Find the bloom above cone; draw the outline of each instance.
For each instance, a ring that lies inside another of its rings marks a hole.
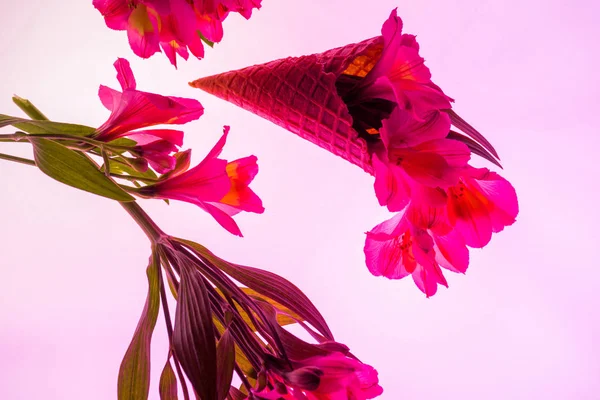
[[[353,120],[345,104],[336,89],[336,80],[342,72],[363,77],[375,63],[383,45],[381,36],[328,51],[321,54],[298,57],[291,57],[199,79],[190,84],[260,116],[341,157],[362,168],[372,175],[371,157],[367,147],[367,142],[353,127]]]

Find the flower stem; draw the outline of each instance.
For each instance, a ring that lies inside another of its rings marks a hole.
[[[142,208],[135,202],[120,202],[121,206],[123,207],[142,229],[152,243],[155,244],[161,242],[163,238],[167,236],[154,222]]]
[[[15,156],[0,153],[0,159],[2,159],[19,163],[32,166],[36,166],[36,164],[34,160],[32,160]]]

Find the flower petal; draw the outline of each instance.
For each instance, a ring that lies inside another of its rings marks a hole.
[[[380,205],[387,206],[390,211],[399,211],[405,208],[410,200],[411,187],[402,169],[392,164],[381,161],[378,155],[374,154],[372,158],[372,162],[375,173],[375,178],[374,187],[376,195]]]
[[[127,28],[128,20],[131,10],[126,0],[93,0],[94,7],[104,16],[106,25],[111,29],[118,30],[124,30]]]
[[[465,273],[468,267],[469,261],[469,252],[462,237],[455,231],[453,231],[443,236],[434,235],[435,247],[434,246],[436,260],[441,266],[455,272]]]
[[[155,53],[160,51],[159,44],[159,33],[157,16],[153,15],[153,11],[143,4],[138,4],[129,16],[127,30],[128,37],[131,48],[135,54],[142,58],[148,58]]]
[[[119,58],[115,61],[114,66],[117,71],[117,78],[121,86],[122,90],[129,89],[136,89],[136,81],[130,66],[129,61],[123,58]]]

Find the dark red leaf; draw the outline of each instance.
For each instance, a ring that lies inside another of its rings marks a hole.
[[[496,151],[489,141],[480,133],[457,114],[457,113],[450,109],[446,111],[450,118],[452,124],[474,140],[482,144],[484,148],[488,150],[495,158],[500,159]]]
[[[502,168],[501,164],[495,159],[493,155],[489,152],[477,142],[468,137],[457,132],[451,130],[447,136],[448,139],[456,140],[466,144],[469,149],[472,153],[477,155],[491,162],[501,168]]]
[[[216,348],[210,303],[204,279],[197,270],[186,264],[180,265],[181,275],[175,319],[173,338],[173,349],[178,360],[199,397],[203,400],[217,400],[217,377]]]
[[[278,335],[282,343],[287,356],[293,360],[301,360],[316,356],[321,356],[329,354],[329,351],[316,345],[311,344],[297,337],[283,328],[276,324],[276,309],[269,303],[258,300],[257,303],[263,311],[272,324],[275,324]]]
[[[227,396],[232,380],[235,362],[235,350],[234,341],[228,329],[226,329],[217,344],[217,382],[218,396],[219,400],[224,400]]]
[[[232,386],[231,386],[229,390],[229,394],[228,395],[231,400],[244,400],[248,398],[248,396],[246,395],[238,389]]]
[[[293,284],[285,279],[273,273],[255,268],[230,263],[216,256],[206,248],[194,242],[175,238],[173,239],[191,248],[198,256],[207,260],[244,285],[288,308],[312,325],[323,335],[329,340],[334,340],[331,332],[324,319],[317,309],[303,292]]]

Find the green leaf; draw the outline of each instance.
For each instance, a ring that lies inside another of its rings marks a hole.
[[[77,136],[86,137],[91,135],[96,131],[95,128],[82,125],[64,123],[42,120],[31,120],[4,115],[0,114],[0,126],[11,125],[30,134],[55,134]]]
[[[147,274],[149,287],[146,302],[132,340],[120,366],[118,381],[118,400],[146,400],[148,396],[150,380],[150,348],[152,335],[157,320],[160,304],[159,260],[157,254],[153,253],[150,263],[147,269]]]
[[[159,384],[159,392],[161,400],[177,400],[178,396],[177,385],[177,379],[173,370],[170,363],[170,359],[168,359],[166,364],[161,374]]]
[[[21,121],[23,120],[21,118],[13,117],[5,115],[0,114],[0,127],[2,127],[12,125]]]
[[[48,120],[48,118],[34,105],[28,100],[20,97],[15,94],[12,99],[14,103],[32,119],[35,120]]]
[[[33,145],[36,164],[44,173],[58,181],[70,186],[98,195],[122,202],[134,201],[135,199],[97,169],[93,162],[80,153],[66,147],[50,140],[30,136],[29,140]]]
[[[217,382],[218,400],[225,400],[227,396],[233,375],[235,360],[235,354],[234,341],[228,329],[227,329],[218,341],[216,350],[217,360]]]
[[[215,42],[211,41],[204,36],[200,31],[197,31],[198,35],[203,42],[207,45],[212,48],[214,47]]]

